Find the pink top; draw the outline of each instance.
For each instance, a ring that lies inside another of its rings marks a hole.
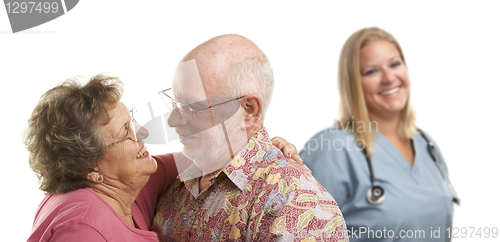
[[[31,235],[28,239],[29,242],[34,241],[128,241],[158,241],[156,233],[149,231],[155,211],[157,200],[173,182],[178,174],[172,153],[153,157],[158,161],[158,168],[155,174],[151,176],[148,182],[139,194],[132,206],[132,216],[138,228],[132,227],[106,202],[90,188],[86,188],[62,194],[46,195],[40,204],[36,213]]]

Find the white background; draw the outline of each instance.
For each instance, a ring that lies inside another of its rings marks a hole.
[[[250,38],[267,54],[274,68],[275,80],[274,98],[265,122],[271,136],[280,135],[302,148],[307,139],[332,123],[337,114],[338,98],[336,86],[337,60],[342,44],[352,32],[364,27],[376,26],[386,29],[398,39],[403,48],[412,81],[412,99],[417,110],[418,125],[429,132],[438,143],[446,159],[454,186],[462,200],[462,205],[455,208],[454,227],[500,227],[498,203],[499,179],[499,97],[500,15],[496,1],[431,1],[348,1],[327,2],[311,1],[296,2],[284,1],[208,1],[173,3],[165,1],[108,1],[83,0],[70,12],[50,22],[23,32],[12,34],[6,12],[1,8],[0,17],[1,143],[3,157],[1,177],[0,234],[2,241],[25,241],[29,236],[36,209],[43,195],[28,164],[28,154],[21,141],[21,134],[39,97],[46,91],[67,78],[79,75],[88,78],[102,72],[121,77],[126,85],[124,103],[131,106],[165,88],[169,87],[177,64],[188,51],[209,38],[222,34],[236,33]],[[152,147],[153,153],[163,152],[162,148]]]

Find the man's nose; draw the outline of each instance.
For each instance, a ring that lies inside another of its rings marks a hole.
[[[148,130],[138,124],[134,122],[135,127],[136,131],[136,140],[139,141],[140,141],[148,137],[149,135],[149,134]]]
[[[183,117],[178,108],[174,108],[170,114],[168,120],[168,124],[170,127],[174,127],[183,126],[187,124],[187,120]]]

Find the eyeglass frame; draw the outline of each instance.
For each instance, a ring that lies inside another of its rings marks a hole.
[[[158,92],[158,94],[162,94],[166,96],[171,100],[173,104],[175,103],[179,103],[189,108],[189,110],[191,113],[192,118],[193,119],[189,120],[180,112],[183,117],[188,121],[193,121],[195,118],[195,113],[211,108],[217,106],[236,100],[238,100],[245,97],[246,95],[241,96],[239,97],[233,98],[229,100],[206,107],[193,111],[193,110],[189,105],[182,102],[171,97],[167,94],[165,92],[170,90],[173,88],[168,88],[164,90]],[[179,108],[177,107],[179,106],[175,105],[176,108]]]
[[[129,111],[131,115],[131,119],[132,118],[128,123],[127,130],[127,134],[125,138],[119,140],[108,145],[107,144],[107,148],[111,147],[119,143],[128,140],[132,140],[130,141],[136,142],[138,141],[136,131],[135,134],[135,139],[133,138],[132,137],[130,132],[131,128],[131,124],[133,125],[137,124],[137,123],[133,115],[133,112],[134,108],[133,108]],[[135,125],[134,128],[135,130]]]

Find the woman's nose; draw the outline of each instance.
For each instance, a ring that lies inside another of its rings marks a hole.
[[[383,71],[383,82],[390,83],[396,80],[397,78],[396,72],[394,70],[390,69],[386,69],[384,70]]]
[[[168,124],[170,127],[174,127],[183,126],[187,124],[187,120],[183,117],[178,108],[174,108],[170,114],[168,118]]]

